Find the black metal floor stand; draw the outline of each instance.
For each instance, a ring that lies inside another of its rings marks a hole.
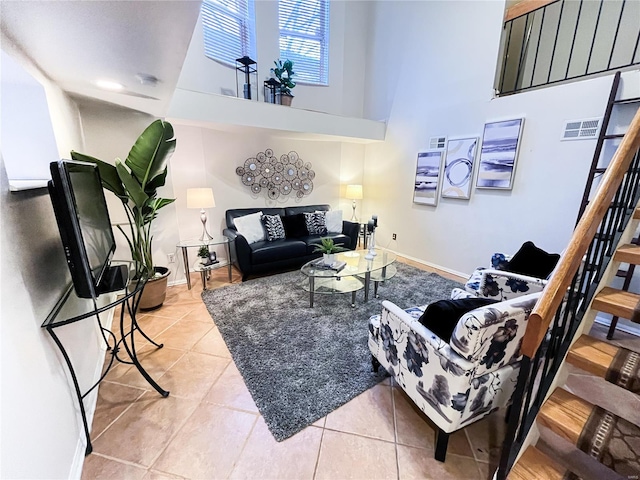
[[[76,297],[71,287],[56,306],[42,326],[50,334],[60,351],[69,370],[80,409],[87,443],[85,455],[89,455],[92,451],[92,447],[84,400],[86,396],[94,390],[105,377],[116,361],[122,363],[134,365],[147,382],[163,397],[167,397],[171,393],[160,387],[139,362],[136,350],[134,332],[138,332],[148,341],[157,348],[162,348],[164,344],[159,344],[152,340],[140,327],[136,319],[136,311],[146,282],[146,278],[136,282],[136,284],[129,288],[123,296],[98,309],[96,299],[93,299],[93,308],[70,317],[61,313],[66,302],[72,301]],[[74,367],[64,346],[54,330],[59,327],[77,322],[92,317],[96,318],[104,340],[111,355],[109,364],[100,377],[86,392],[82,393]],[[121,305],[119,320],[120,339],[110,330],[103,327],[98,314]],[[131,325],[126,327],[124,318],[127,312],[131,318]],[[123,347],[130,359],[122,358],[119,354]]]

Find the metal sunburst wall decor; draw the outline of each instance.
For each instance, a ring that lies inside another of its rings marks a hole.
[[[302,198],[313,191],[313,181],[315,173],[310,162],[304,162],[295,151],[281,155],[279,159],[273,155],[273,149],[267,149],[263,152],[259,152],[255,157],[248,158],[243,165],[236,168],[236,174],[241,177],[242,183],[250,188],[251,192],[256,195],[265,190],[268,198],[274,200],[283,195],[288,195],[292,193],[298,198]]]

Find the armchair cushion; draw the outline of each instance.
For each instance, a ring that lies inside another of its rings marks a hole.
[[[560,254],[550,254],[539,248],[531,241],[527,241],[522,245],[520,249],[512,258],[508,263],[507,271],[539,278],[547,278],[551,273],[555,267],[560,257]]]
[[[284,227],[287,238],[297,238],[306,236],[309,234],[307,229],[306,224],[305,218],[303,213],[297,213],[299,214],[287,215],[282,218]]]
[[[422,316],[420,317],[419,322],[444,341],[449,342],[452,334],[460,318],[466,313],[479,307],[498,302],[497,300],[488,298],[476,297],[452,300],[440,300],[429,305]]]

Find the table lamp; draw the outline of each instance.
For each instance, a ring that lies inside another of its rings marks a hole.
[[[358,185],[354,184],[355,185],[347,185],[345,197],[353,200],[352,207],[353,211],[351,221],[354,222],[358,222],[356,215],[356,200],[359,200],[363,198],[363,189],[362,185]]]
[[[203,228],[202,234],[200,238],[201,241],[207,241],[212,240],[213,237],[208,233],[206,225],[207,219],[205,208],[211,208],[215,207],[215,202],[212,190],[211,188],[189,188],[187,191],[187,208],[200,208],[200,216]]]

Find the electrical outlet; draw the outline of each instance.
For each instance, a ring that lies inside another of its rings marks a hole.
[[[397,236],[396,233],[393,233],[392,236],[392,240],[397,240]]]
[[[168,262],[171,263],[175,263],[175,253],[168,253]]]

